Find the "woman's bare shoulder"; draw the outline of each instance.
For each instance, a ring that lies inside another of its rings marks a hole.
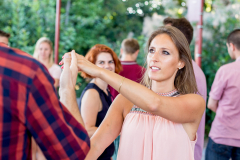
[[[90,108],[88,107],[90,106],[94,108],[96,108],[97,107],[98,109],[101,103],[101,100],[99,94],[96,89],[88,89],[84,94],[82,98],[81,108],[84,107]]]

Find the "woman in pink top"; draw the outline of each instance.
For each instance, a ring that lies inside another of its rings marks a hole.
[[[205,102],[203,98],[196,94],[197,90],[196,83],[193,71],[192,62],[188,43],[184,35],[176,28],[170,26],[166,26],[160,28],[151,35],[148,42],[147,67],[143,81],[143,85],[137,83],[104,69],[98,67],[89,62],[82,55],[77,55],[78,59],[78,69],[92,76],[101,78],[121,93],[113,102],[104,120],[91,139],[91,149],[85,160],[95,160],[114,139],[121,133],[120,145],[117,160],[194,160],[194,146],[197,138],[196,133],[203,113],[205,108]]]

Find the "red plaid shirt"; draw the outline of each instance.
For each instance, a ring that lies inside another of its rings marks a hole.
[[[31,139],[32,135],[47,159],[65,160],[70,159],[84,159],[90,148],[90,141],[86,131],[73,117],[65,107],[59,101],[53,85],[54,81],[46,69],[41,63],[34,59],[29,55],[20,50],[10,48],[0,42],[0,159],[6,160],[9,159],[31,159]]]

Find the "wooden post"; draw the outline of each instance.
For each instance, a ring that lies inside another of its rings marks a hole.
[[[198,38],[197,42],[197,46],[194,47],[197,47],[197,53],[195,55],[195,60],[196,62],[199,66],[201,69],[201,65],[202,49],[202,37],[203,21],[203,8],[204,0],[200,0],[202,1],[201,4],[201,8],[200,19],[197,26],[198,32],[197,38]]]
[[[54,47],[55,45],[54,49],[55,53],[55,59],[54,61],[57,65],[58,63],[59,47],[59,43],[60,27],[60,12],[61,4],[61,0],[56,0],[56,14],[55,29],[55,43]]]

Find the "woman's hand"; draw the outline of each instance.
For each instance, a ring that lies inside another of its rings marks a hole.
[[[83,56],[76,53],[75,56],[76,54],[77,61],[77,65],[78,71],[82,71],[86,73],[94,78],[95,77],[99,77],[101,73],[101,68],[95,65],[89,61]],[[65,56],[63,56],[63,60],[58,64],[63,65],[65,63],[64,60]],[[62,67],[63,69],[63,66]]]

